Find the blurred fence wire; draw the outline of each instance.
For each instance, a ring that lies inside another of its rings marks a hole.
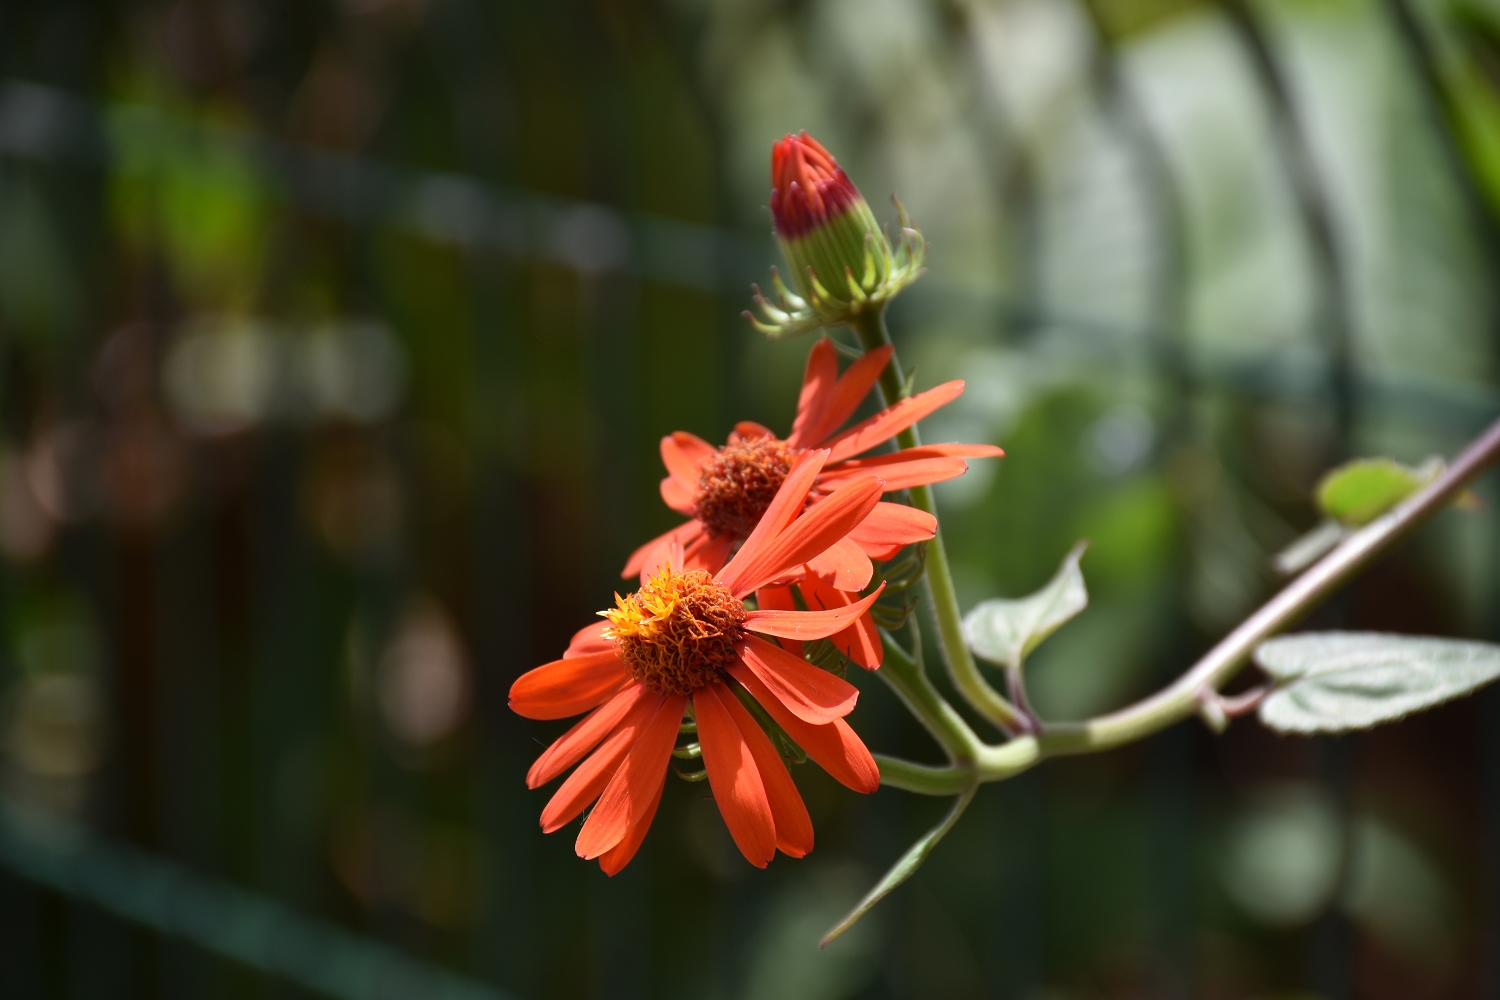
[[[120,139],[147,148],[206,142],[251,165],[303,212],[333,218],[360,228],[392,226],[438,243],[470,250],[492,249],[516,259],[558,263],[585,275],[622,272],[644,280],[747,300],[748,283],[765,270],[771,244],[732,230],[496,186],[463,174],[421,172],[363,156],[336,153],[273,139],[227,125],[184,119],[147,106],[97,104],[52,87],[15,79],[0,82],[0,155],[41,162],[74,162],[109,170],[131,169],[115,153]],[[1167,305],[1161,330],[1137,330],[1112,321],[949,285],[935,275],[899,305],[902,311],[915,313],[939,299],[971,319],[976,330],[1026,330],[1016,345],[1110,369],[1146,339],[1160,344],[1163,373],[1187,371],[1204,389],[1227,389],[1257,397],[1323,395],[1328,380],[1298,355],[1193,364],[1184,351],[1180,309]],[[1500,404],[1500,393],[1486,386],[1424,379],[1395,372],[1357,372],[1344,364],[1339,397],[1358,397],[1375,412],[1397,414],[1458,435],[1479,429]],[[1158,175],[1166,169],[1129,97],[1118,98],[1127,141],[1141,151],[1150,187],[1171,186]],[[1312,195],[1318,245],[1332,253],[1325,207]],[[1291,175],[1303,179],[1313,168],[1299,146],[1289,154]],[[1105,69],[1110,87],[1126,86]],[[1348,353],[1345,333],[1336,352]]]
[[[137,105],[98,105],[63,91],[28,81],[0,81],[0,153],[47,162],[76,162],[120,170],[117,141],[127,137],[133,145],[164,151],[206,142],[253,166],[304,212],[334,218],[359,227],[394,226],[444,244],[473,249],[495,249],[513,257],[559,263],[587,274],[627,270],[649,280],[704,290],[742,289],[763,256],[745,239],[716,228],[640,213],[624,213],[603,205],[506,190],[463,175],[419,172],[357,155],[337,153],[275,140],[224,124],[185,120],[154,108]]]

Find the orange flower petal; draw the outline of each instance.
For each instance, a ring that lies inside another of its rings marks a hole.
[[[687,568],[684,549],[679,539],[670,535],[647,554],[641,565],[639,581],[643,588],[649,579],[665,569],[679,572]]]
[[[855,426],[827,443],[832,452],[829,461],[836,462],[856,456],[884,442],[962,394],[964,387],[963,380],[955,380],[899,402]]]
[[[730,534],[710,534],[706,532],[685,552],[686,568],[693,569],[701,569],[711,574],[717,574],[729,561],[736,539]]]
[[[883,650],[877,626],[867,610],[863,611],[844,629],[828,637],[839,651],[866,669],[876,669],[883,663]],[[846,592],[829,585],[826,581],[816,577],[809,577],[798,584],[808,608],[840,609],[855,606],[859,594]],[[871,599],[867,598],[864,603],[866,610]]]
[[[543,832],[549,834],[561,828],[574,819],[599,796],[617,772],[621,763],[635,745],[642,713],[648,718],[659,705],[656,699],[647,699],[643,712],[632,712],[629,724],[617,726],[599,748],[587,757],[564,781],[548,802],[539,819]]]
[[[776,848],[776,828],[769,801],[753,754],[723,700],[734,698],[717,682],[695,691],[693,701],[703,759],[715,800],[734,841],[749,862],[763,869],[774,856]]]
[[[905,505],[883,502],[877,504],[868,516],[847,535],[868,554],[876,558],[888,558],[897,549],[916,542],[928,540],[936,535],[937,520],[932,514]]]
[[[816,667],[757,636],[749,635],[737,645],[738,659],[728,668],[731,675],[743,683],[746,675],[755,676],[790,711],[808,723],[821,726],[850,713],[856,704],[859,692],[854,686],[833,674]]]
[[[794,425],[787,441],[793,447],[807,447],[822,439],[812,437],[808,432],[809,428],[821,424],[820,416],[838,380],[838,370],[836,348],[828,337],[824,336],[814,345],[808,357]]]
[[[605,874],[612,877],[625,867],[636,854],[644,840],[659,805],[665,781],[658,787],[654,799],[642,816],[619,843],[599,857],[599,864]]]
[[[764,787],[774,823],[777,848],[792,857],[803,857],[812,850],[814,839],[813,826],[804,802],[787,766],[769,737],[731,690],[725,688],[720,691],[720,701],[732,717],[750,750]]]
[[[756,601],[760,611],[773,611],[794,612],[798,609],[790,588],[786,586],[761,587],[756,593]],[[782,637],[781,646],[799,658],[803,655],[803,644],[799,641]]]
[[[904,546],[900,544],[874,543],[857,539],[852,540],[874,561],[892,561]]]
[[[645,692],[608,734],[608,738],[563,782],[542,812],[540,822],[544,833],[553,833],[573,820],[599,796],[617,772],[621,763],[637,743],[641,727],[654,718],[666,696],[641,688]]]
[[[853,476],[872,473],[886,480],[886,492],[946,481],[964,474],[968,469],[967,460],[955,457],[934,457],[895,461],[883,461],[885,456],[876,459],[854,460],[834,471],[825,473],[820,479],[820,487],[835,487]]]
[[[678,431],[661,439],[660,454],[664,465],[672,477],[682,482],[691,489],[696,489],[700,473],[700,461],[713,456],[716,452],[712,445],[693,434],[683,431]]]
[[[853,539],[846,536],[830,547],[806,562],[808,571],[817,576],[830,580],[834,586],[841,590],[856,592],[863,590],[873,577],[874,569],[869,556]]]
[[[976,458],[998,458],[1006,456],[1004,450],[997,446],[986,444],[952,443],[925,445],[912,449],[906,449],[907,452],[929,452],[935,455]]]
[[[719,578],[737,597],[772,582],[831,547],[868,516],[882,493],[881,480],[871,477],[847,484],[813,506],[787,528],[746,556],[751,547],[748,542]],[[731,577],[731,571],[737,567],[739,572]]]
[[[662,479],[660,483],[660,493],[663,500],[668,506],[679,513],[689,516],[693,515],[695,508],[696,486],[688,486],[676,477],[669,476]]]
[[[774,433],[768,428],[763,425],[753,421],[740,421],[735,424],[734,432],[742,438],[774,437]]]
[[[853,604],[859,599],[857,594],[850,594],[831,585],[824,579],[817,577],[807,577],[797,583],[805,605],[811,612],[823,613],[831,610],[835,611],[843,609]],[[845,618],[841,625],[847,626],[849,619]]]
[[[541,720],[566,718],[595,708],[621,689],[631,678],[628,668],[613,651],[608,651],[552,661],[525,673],[514,682],[509,693],[509,707],[524,717]]]
[[[867,463],[901,461],[909,459],[944,457],[983,458],[999,458],[1005,456],[1005,452],[997,446],[986,444],[960,443],[927,444],[859,459],[849,459],[841,460],[839,465],[852,461],[862,464]]]
[[[853,790],[867,794],[874,792],[880,786],[879,770],[868,750],[846,721],[837,719],[827,725],[811,725],[792,713],[755,674],[746,671],[744,677],[736,676],[772,718],[801,748],[833,778]]]
[[[762,588],[756,592],[757,604],[762,611],[781,611],[794,612],[798,609],[789,586],[773,586]]]
[[[798,457],[768,508],[736,554],[715,578],[739,596],[754,590],[758,584],[769,582],[772,577],[757,580],[755,584],[740,588],[739,583],[746,565],[756,559],[781,533],[802,509],[807,496],[824,464],[827,452],[816,450],[804,452]]]
[[[816,420],[810,422],[804,431],[805,439],[812,444],[820,442],[837,430],[859,407],[889,361],[893,347],[884,345],[860,357],[847,369],[824,399]]]
[[[795,611],[763,610],[747,612],[745,626],[751,631],[805,641],[831,636],[846,629],[868,610],[884,589],[884,584],[871,595],[852,604],[844,592],[823,584],[820,590],[836,596],[837,603],[825,603],[820,606],[826,610]],[[805,581],[799,584],[807,595],[811,581]],[[809,607],[820,607],[809,601]]]
[[[620,843],[652,806],[665,779],[669,759],[687,701],[686,695],[665,696],[655,716],[638,728],[635,743],[610,780],[582,828],[574,848],[578,855],[586,859],[596,858]]]
[[[607,622],[599,621],[585,626],[575,633],[563,655],[565,659],[611,651],[615,649],[613,641],[603,637],[602,631],[609,626]]]
[[[655,538],[636,549],[629,558],[625,567],[622,571],[622,578],[630,579],[639,575],[641,567],[656,548],[667,543],[674,537],[680,541],[685,549],[689,550],[705,532],[702,523],[696,520],[691,520]]]
[[[871,615],[867,613],[858,618],[850,627],[830,637],[830,641],[841,653],[866,670],[876,670],[883,664],[883,647],[877,625]]]
[[[649,692],[641,684],[629,684],[551,744],[529,769],[526,780],[527,786],[534,789],[552,780],[574,764],[603,740]]]
[[[992,445],[951,443],[920,446],[872,456],[848,459],[826,466],[819,484],[830,480],[837,481],[862,472],[876,474],[888,480],[897,468],[913,463],[928,462],[933,470],[953,469],[955,460],[983,457],[1004,457],[1003,450]],[[908,473],[901,476],[904,481],[913,477]],[[912,485],[922,485],[913,481]]]

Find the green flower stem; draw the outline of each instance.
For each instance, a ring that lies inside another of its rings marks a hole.
[[[1030,720],[990,686],[982,675],[965,642],[962,630],[962,620],[940,527],[928,545],[923,586],[937,620],[943,659],[954,684],[974,709],[1008,734],[1029,732],[1033,727]],[[866,351],[891,343],[882,306],[857,313],[851,324]],[[907,396],[904,373],[897,357],[893,353],[890,362],[882,372],[878,384],[886,406]],[[912,505],[936,517],[936,508],[930,487],[920,486],[909,489]],[[898,447],[907,448],[920,446],[917,428],[913,426],[901,432],[897,438]]]
[[[879,768],[882,785],[920,794],[940,796],[961,794],[968,786],[976,773],[973,767],[925,765],[874,753],[874,758]]]
[[[1395,543],[1448,504],[1473,479],[1500,458],[1500,423],[1499,419],[1461,453],[1437,479],[1386,514],[1354,533],[1237,627],[1174,683],[1126,709],[1082,723],[1050,725],[1040,733],[1022,736],[998,746],[981,746],[975,762],[981,781],[1006,779],[1049,757],[1096,752],[1137,741],[1199,712],[1201,703],[1233,677],[1262,642],[1294,624]],[[883,777],[889,768],[893,785],[926,794],[952,794],[966,786],[973,772],[969,766],[931,767],[883,758],[880,762]]]
[[[919,665],[883,628],[881,634],[885,652],[885,660],[878,674],[896,693],[945,750],[949,757],[966,774],[972,772],[972,763],[984,746],[965,721],[941,696]],[[921,769],[921,765],[892,762],[897,770],[906,767]],[[882,780],[887,778],[886,766],[881,764]]]

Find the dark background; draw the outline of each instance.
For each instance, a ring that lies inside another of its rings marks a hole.
[[[523,771],[562,725],[521,721],[505,708],[505,689],[608,603],[626,553],[675,521],[656,495],[658,437],[685,428],[716,442],[741,418],[788,431],[808,340],[771,345],[738,318],[776,255],[765,205],[770,142],[805,127],[837,154],[886,220],[896,191],[930,239],[929,274],[891,309],[897,341],[921,388],[962,376],[969,392],[923,428],[928,439],[1000,442],[1010,455],[938,490],[962,602],[1028,593],[1084,535],[1093,606],[1035,656],[1032,693],[1049,718],[1078,718],[1127,703],[1169,679],[1278,586],[1269,558],[1317,519],[1308,497],[1321,471],[1348,454],[1449,455],[1497,412],[1500,7],[1447,0],[1165,0],[516,2],[493,0],[7,2],[0,9],[0,690],[0,992],[10,998],[420,996],[771,998],[1462,998],[1500,991],[1500,702],[1486,694],[1366,735],[1319,741],[1272,736],[1248,718],[1217,739],[1195,722],[1098,758],[1060,761],[986,790],[918,876],[824,953],[815,941],[945,806],[891,789],[863,799],[808,766],[797,771],[818,831],[815,854],[756,872],[737,855],[703,786],[672,781],[642,854],[614,880],[572,855],[572,830],[543,838]],[[1494,499],[1482,513],[1447,513],[1369,573],[1315,623],[1484,638],[1499,633]],[[873,748],[931,761],[937,752],[876,677],[863,677],[855,725]]]

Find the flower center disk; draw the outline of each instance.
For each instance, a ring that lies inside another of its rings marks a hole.
[[[649,688],[671,694],[688,694],[720,679],[735,657],[735,645],[744,635],[745,610],[742,602],[702,569],[678,572],[665,567],[634,593],[624,597],[616,596],[617,608],[600,613],[610,622],[603,635],[613,640],[622,659],[630,666],[634,678]]]
[[[799,452],[784,441],[770,436],[743,438],[737,435],[730,435],[729,442],[703,465],[695,499],[695,515],[712,533],[727,534],[741,538],[748,536],[768,508],[788,474]]]

